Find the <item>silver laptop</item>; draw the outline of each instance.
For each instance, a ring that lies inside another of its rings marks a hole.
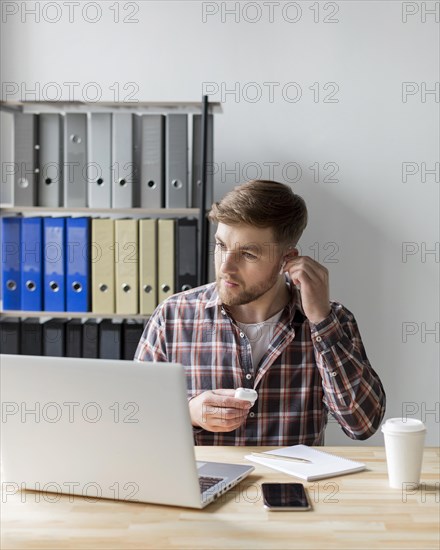
[[[250,466],[207,462],[199,463],[195,460],[192,429],[187,399],[185,374],[182,365],[163,363],[140,363],[129,361],[14,355],[0,355],[1,379],[1,399],[2,479],[9,493],[25,489],[84,496],[89,499],[104,498],[199,508],[203,508],[248,475],[254,468]]]

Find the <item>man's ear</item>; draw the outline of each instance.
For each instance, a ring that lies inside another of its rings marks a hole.
[[[280,275],[282,275],[285,267],[288,262],[299,255],[299,252],[297,248],[292,245],[288,247],[287,247],[282,256],[282,263],[280,269]]]
[[[285,250],[283,256],[283,261],[287,262],[292,259],[298,256],[299,256],[299,252],[297,248],[293,245],[289,245]]]

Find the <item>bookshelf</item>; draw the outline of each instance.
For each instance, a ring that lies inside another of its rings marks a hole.
[[[208,102],[205,95],[201,102],[162,102],[158,101],[154,102],[93,102],[71,101],[0,101],[0,108],[7,111],[29,113],[33,114],[50,113],[78,113],[99,112],[103,113],[124,112],[142,114],[167,114],[172,113],[195,114],[200,114],[203,110],[204,102],[206,101],[209,109],[209,113],[216,114],[222,114],[222,106],[220,102]]]
[[[178,216],[195,216],[199,214],[200,208],[163,208],[157,209],[135,208],[100,208],[78,207],[74,208],[58,207],[44,207],[38,206],[32,207],[28,206],[14,207],[7,207],[2,207],[2,213],[34,214],[38,215],[49,214],[85,214],[96,213],[110,215],[114,214],[122,216]]]
[[[2,312],[2,317],[14,317],[23,318],[27,317],[38,318],[47,318],[74,319],[78,318],[91,319],[103,318],[110,319],[126,319],[141,320],[145,321],[147,319],[145,315],[137,314],[127,315],[103,313],[104,314],[100,314],[89,312],[60,312],[40,311],[8,310]]]
[[[198,268],[197,285],[208,283],[208,255],[209,225],[206,215],[206,200],[208,115],[222,113],[221,103],[209,103],[206,95],[201,102],[141,102],[119,103],[112,102],[26,101],[16,101],[0,102],[0,110],[7,112],[39,115],[44,114],[57,114],[62,115],[80,113],[88,115],[99,113],[108,114],[122,113],[142,115],[195,114],[201,115],[201,179],[199,207],[195,208],[191,206],[179,208],[114,207],[110,208],[91,206],[76,207],[60,206],[16,206],[13,201],[0,203],[0,217],[17,216],[23,218],[39,216],[44,217],[82,216],[86,217],[103,216],[113,219],[126,218],[134,219],[151,218],[165,219],[170,218],[197,218],[197,262]],[[51,318],[66,319],[111,319],[117,321],[127,319],[144,322],[149,317],[139,313],[101,313],[96,311],[31,311],[3,308],[3,301],[0,313],[0,320],[9,317],[21,319],[28,318],[38,318],[42,320]],[[12,184],[12,197],[15,195]],[[188,186],[192,180],[188,177]],[[190,155],[192,148],[189,143]]]

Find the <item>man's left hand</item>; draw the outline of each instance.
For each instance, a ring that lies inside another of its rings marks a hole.
[[[288,273],[294,284],[300,286],[302,304],[304,312],[307,317],[312,323],[316,324],[322,321],[329,315],[331,310],[329,299],[329,274],[326,268],[308,256],[295,256],[297,257],[287,259],[284,269]]]

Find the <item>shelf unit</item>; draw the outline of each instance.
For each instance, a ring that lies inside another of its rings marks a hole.
[[[109,214],[128,215],[154,215],[163,216],[161,215],[178,216],[191,215],[195,216],[199,214],[200,210],[199,208],[166,208],[156,209],[134,208],[100,208],[78,207],[73,208],[59,207],[46,207],[36,206],[34,207],[24,206],[22,207],[3,207],[1,212],[8,213],[18,213],[41,214],[60,213],[67,214],[74,213],[83,214],[92,212],[95,213]]]
[[[17,112],[33,114],[52,113],[107,113],[124,112],[140,114],[168,114],[172,113],[187,114],[202,114],[202,167],[200,208],[162,208],[158,209],[132,208],[91,208],[87,207],[77,208],[29,206],[1,206],[1,214],[20,214],[24,215],[57,214],[102,214],[131,217],[154,216],[168,217],[179,216],[189,216],[198,217],[198,268],[198,285],[206,284],[208,276],[207,254],[208,242],[208,229],[209,225],[206,214],[207,138],[207,132],[208,114],[217,114],[223,111],[220,103],[209,102],[207,96],[203,96],[202,102],[131,102],[119,103],[115,102],[25,101],[0,101],[0,109],[12,113]],[[145,315],[103,314],[91,312],[62,312],[7,310],[1,309],[0,317],[47,317],[72,318],[145,319]]]
[[[208,102],[207,96],[203,96],[202,102],[137,102],[93,102],[71,101],[0,101],[0,108],[7,111],[38,114],[43,113],[77,113],[98,112],[103,113],[110,112],[125,112],[141,114],[194,113],[202,113],[205,101],[209,107],[209,113],[216,114],[222,113],[222,107],[220,102]]]
[[[46,317],[51,318],[74,319],[74,318],[97,319],[103,318],[108,319],[132,319],[145,320],[147,316],[138,314],[129,315],[101,313],[83,312],[64,312],[34,311],[10,310],[2,311],[2,318],[11,317],[23,317],[44,318]]]

